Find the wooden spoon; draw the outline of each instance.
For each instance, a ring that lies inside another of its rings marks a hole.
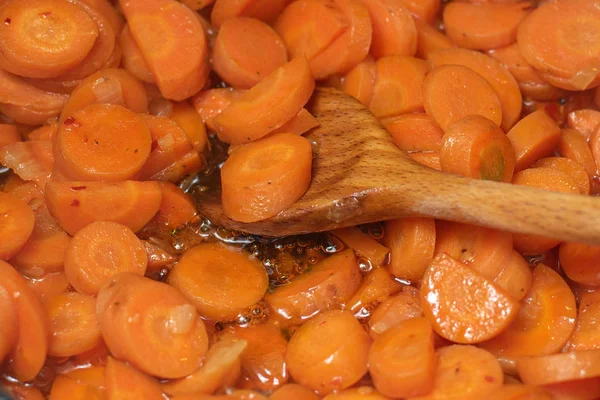
[[[314,232],[407,216],[425,216],[485,226],[507,231],[541,235],[558,239],[600,244],[600,198],[589,196],[558,193],[522,186],[466,178],[436,171],[420,165],[396,147],[391,137],[376,118],[359,102],[338,90],[318,87],[307,108],[319,120],[320,126],[305,136],[314,142],[315,155],[311,185],[305,195],[290,208],[269,219],[253,223],[242,223],[231,220],[222,213],[218,191],[197,195],[198,211],[216,224],[233,230],[265,236],[282,236]]]

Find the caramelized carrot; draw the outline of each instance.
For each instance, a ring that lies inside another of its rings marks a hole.
[[[28,204],[14,195],[0,192],[0,214],[1,218],[0,231],[0,260],[7,260],[14,256],[25,246],[33,231],[35,223],[35,216]]]
[[[168,252],[164,249],[153,243],[147,240],[142,240],[146,253],[148,260],[147,268],[146,269],[146,273],[157,272],[163,268],[173,264],[177,259],[175,256]]]
[[[283,9],[289,2],[289,0],[216,0],[211,15],[211,21],[213,26],[218,29],[228,19],[241,16],[255,18],[270,23],[280,14]]]
[[[109,0],[79,0],[83,3],[94,9],[101,13],[105,18],[107,18],[114,32],[117,34],[122,31],[125,24],[124,18],[120,12],[113,6]]]
[[[208,140],[205,127],[202,118],[188,102],[175,102],[172,106],[172,112],[169,118],[175,122],[180,128],[184,130],[197,152],[201,154],[204,152],[208,145]]]
[[[558,150],[561,156],[575,161],[583,166],[590,179],[594,177],[599,173],[591,150],[586,140],[578,131],[571,129],[562,129],[558,145]]]
[[[11,144],[16,143],[21,141],[21,137],[17,129],[16,125],[8,124],[0,124],[0,147]]]
[[[370,336],[375,339],[388,330],[396,326],[405,321],[422,316],[421,304],[420,303],[419,291],[413,287],[405,286],[399,294],[391,296],[386,299],[372,312],[368,322]]]
[[[301,385],[297,384],[287,384],[283,385],[276,390],[269,396],[269,400],[285,400],[289,399],[302,400],[319,400],[319,397],[311,390]]]
[[[234,90],[231,88],[216,88],[199,92],[197,95],[192,98],[192,103],[194,107],[199,114],[209,130],[213,131],[217,130],[213,120],[218,115],[231,104],[232,100],[240,96],[245,91]]]
[[[520,301],[527,294],[532,284],[532,274],[528,263],[518,252],[513,251],[507,264],[498,274],[494,279],[493,282],[511,295],[515,300]]]
[[[159,209],[161,200],[161,192],[157,182],[144,182],[128,181],[116,183],[68,181],[64,182],[49,182],[46,186],[46,198],[50,212],[63,229],[72,235],[89,224],[96,221],[112,221],[120,223],[135,231],[140,230],[146,223],[150,221]]]
[[[421,20],[428,23],[432,23],[435,19],[437,17],[440,6],[441,0],[402,0],[402,2],[415,18],[415,21],[418,22]]]
[[[431,117],[423,113],[412,113],[384,119],[382,122],[392,137],[399,148],[407,152],[436,151],[440,150],[444,133],[434,121]]]
[[[106,392],[109,399],[120,400],[132,399],[165,400],[160,385],[152,377],[147,376],[128,365],[109,356],[105,371],[105,380]]]
[[[354,97],[367,107],[369,105],[373,96],[376,74],[376,65],[374,61],[371,57],[369,57],[350,70],[344,78],[343,87],[344,92]]]
[[[197,216],[197,212],[194,204],[192,198],[181,189],[172,183],[166,182],[159,182],[159,184],[162,194],[160,207],[152,222],[160,227],[177,228],[193,221]]]
[[[294,117],[279,128],[271,132],[269,135],[272,135],[280,133],[292,133],[296,134],[301,135],[320,125],[319,121],[307,110],[304,108],[302,108],[295,117]]]
[[[600,396],[600,378],[591,378],[579,380],[557,383],[544,386],[544,389],[551,395],[553,399],[566,400],[593,400]]]
[[[559,254],[562,269],[569,279],[580,284],[594,287],[600,285],[600,277],[598,277],[598,271],[600,256],[600,247],[577,243],[565,242],[560,245]]]
[[[454,47],[454,45],[446,35],[427,24],[416,19],[415,23],[417,30],[417,47],[416,56],[423,59],[428,59],[432,53],[438,50]]]
[[[345,307],[347,310],[352,311],[355,315],[360,316],[368,315],[375,305],[380,303],[390,296],[400,292],[402,286],[394,280],[391,274],[384,268],[376,268],[367,274],[355,294],[346,302]]]
[[[600,350],[587,350],[567,353],[547,355],[543,355],[535,357],[526,357],[522,358],[517,361],[517,368],[521,379],[525,384],[542,385],[592,378],[600,376]]]
[[[531,168],[546,167],[558,169],[573,179],[577,186],[581,194],[590,194],[590,179],[582,165],[570,159],[561,157],[549,157],[536,161]]]
[[[567,351],[574,351],[600,349],[600,339],[598,327],[599,320],[598,316],[600,312],[600,292],[596,290],[582,293],[579,298],[579,305],[575,330],[563,349]]]
[[[35,293],[42,303],[55,296],[69,291],[70,285],[64,272],[53,272],[34,278],[29,278],[25,276],[29,288]]]
[[[15,399],[20,400],[44,400],[45,398],[42,393],[38,388],[20,383],[5,381],[0,382],[0,386],[4,390],[9,394],[13,395]]]
[[[35,129],[33,131],[29,132],[27,136],[28,140],[33,141],[51,141],[54,136],[58,130],[58,124],[54,123],[50,123],[52,124],[45,125]]]
[[[123,53],[122,62],[123,60],[123,68],[142,81],[149,83],[154,83],[154,77],[139,47],[132,36],[128,24],[122,30],[119,40]]]
[[[61,400],[65,399],[80,400],[102,400],[106,398],[105,385],[104,379],[105,371],[105,367],[87,367],[89,368],[76,369],[66,374],[57,376],[53,382],[49,397],[49,400]]]
[[[441,172],[440,156],[439,152],[418,152],[414,153],[410,153],[409,155],[412,159],[421,164],[425,166],[436,170]]]
[[[415,55],[417,47],[417,30],[413,19],[408,10],[402,1],[381,0],[367,0],[364,2],[367,7],[371,19],[372,27],[372,39],[370,51],[375,58],[380,58],[386,56],[411,56]]]
[[[0,286],[0,363],[3,363],[6,358],[13,349],[16,344],[18,335],[18,314],[15,302],[12,297],[13,293],[9,292],[4,286]]]
[[[578,131],[582,134],[589,140],[596,129],[600,124],[600,111],[595,110],[591,109],[581,109],[570,112],[567,117],[567,126],[572,129],[576,129]]]
[[[542,388],[534,386],[519,384],[505,384],[486,397],[486,398],[490,400],[525,400],[523,399],[532,400],[553,400],[553,397],[547,391]]]
[[[353,249],[358,255],[366,258],[371,262],[373,266],[378,267],[384,264],[389,253],[389,249],[382,245],[377,241],[361,231],[358,227],[349,227],[334,230],[329,233],[337,237],[349,247]]]

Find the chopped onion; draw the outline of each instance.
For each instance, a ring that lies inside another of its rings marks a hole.
[[[112,104],[124,106],[125,104],[121,85],[119,81],[115,79],[107,78],[98,78],[92,85],[92,90],[96,98],[99,103],[108,104]]]
[[[149,105],[149,111],[151,115],[168,117],[172,115],[173,111],[173,107],[172,103],[168,100],[163,98],[159,98],[151,101]]]
[[[572,85],[576,88],[580,90],[584,90],[588,88],[590,84],[596,80],[600,72],[600,68],[597,66],[588,65],[573,75],[570,80]]]

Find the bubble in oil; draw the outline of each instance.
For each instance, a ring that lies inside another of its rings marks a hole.
[[[309,264],[312,264],[313,265],[317,263],[318,262],[318,258],[314,256],[313,256],[308,259]]]
[[[376,223],[374,224],[370,224],[367,229],[368,234],[373,238],[377,240],[383,239],[384,235],[384,227],[382,223]]]
[[[358,262],[359,269],[364,273],[368,273],[368,272],[372,271],[373,267],[372,263],[368,259],[363,257],[359,257],[357,262]]]

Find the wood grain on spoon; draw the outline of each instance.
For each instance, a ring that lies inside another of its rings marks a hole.
[[[395,146],[391,137],[374,116],[359,102],[338,90],[327,88],[317,88],[307,108],[319,121],[321,125],[305,136],[314,142],[313,178],[310,187],[304,196],[290,208],[271,218],[255,223],[236,222],[223,215],[220,204],[220,192],[201,193],[197,198],[198,211],[216,224],[233,230],[266,236],[282,236],[314,232],[407,216],[425,216],[485,226],[513,232],[542,235],[564,240],[600,244],[600,198],[551,192],[528,187],[466,178],[439,172],[418,164]]]

